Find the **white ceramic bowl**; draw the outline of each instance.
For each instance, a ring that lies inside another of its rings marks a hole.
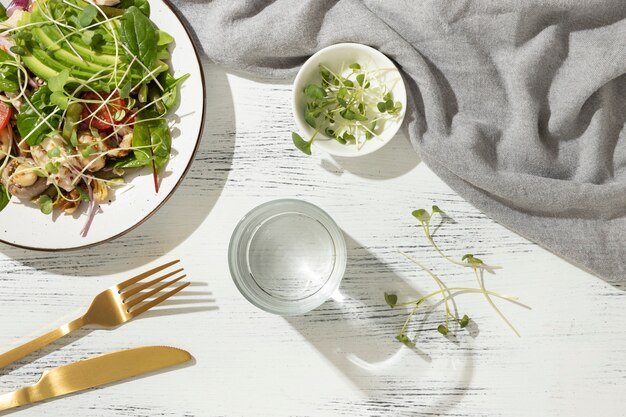
[[[403,80],[397,68],[390,59],[377,50],[365,45],[353,43],[340,43],[322,49],[309,58],[301,68],[296,77],[293,87],[293,112],[300,135],[307,141],[315,131],[304,119],[304,110],[306,106],[306,97],[303,91],[306,86],[311,83],[321,84],[321,77],[319,73],[319,65],[323,64],[335,72],[341,71],[342,66],[347,67],[352,63],[357,62],[365,69],[387,68],[390,70],[381,72],[379,79],[392,92],[394,101],[402,103],[402,109],[400,114],[397,118],[387,121],[382,134],[369,140],[359,150],[355,144],[342,144],[324,135],[320,132],[317,136],[313,146],[323,150],[330,154],[343,157],[351,157],[365,155],[375,151],[383,146],[393,138],[402,124],[404,118],[407,101],[406,90]]]

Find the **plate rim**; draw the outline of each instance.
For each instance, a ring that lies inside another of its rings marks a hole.
[[[77,246],[56,248],[44,248],[19,244],[7,241],[0,238],[0,243],[19,248],[24,249],[42,252],[66,252],[90,248],[110,242],[136,229],[150,218],[165,205],[177,190],[189,171],[193,163],[204,133],[207,105],[206,83],[204,70],[199,52],[199,48],[191,28],[184,16],[174,7],[170,0],[160,0],[172,13],[180,23],[191,43],[196,60],[199,66],[203,100],[201,120],[200,127],[197,140],[189,160],[180,177],[166,197],[151,211],[139,221],[130,227],[110,237],[95,242]]]

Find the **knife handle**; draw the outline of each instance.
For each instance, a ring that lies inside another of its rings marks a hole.
[[[29,396],[29,387],[25,387],[17,390],[8,394],[0,395],[0,411],[3,411],[31,403]]]
[[[12,349],[0,355],[0,369],[1,369],[14,362],[43,347],[48,345],[53,342],[79,328],[86,324],[84,316],[81,317],[62,326],[34,339],[22,345]]]

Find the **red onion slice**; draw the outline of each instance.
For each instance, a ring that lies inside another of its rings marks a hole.
[[[9,6],[7,7],[6,12],[7,16],[9,17],[12,15],[15,10],[19,9],[23,10],[27,10],[30,8],[31,0],[13,0]]]

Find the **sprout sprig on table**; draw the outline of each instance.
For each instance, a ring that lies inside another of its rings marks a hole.
[[[325,65],[319,65],[319,71],[321,78],[321,84],[310,83],[306,86],[303,92],[307,100],[304,112],[304,118],[307,124],[316,130],[308,140],[303,139],[298,133],[292,131],[292,139],[296,147],[307,155],[311,155],[311,146],[321,132],[326,136],[342,144],[356,145],[359,150],[369,140],[378,136],[384,126],[384,122],[399,116],[402,109],[401,103],[393,100],[393,94],[380,79],[379,74],[388,69],[380,68],[371,70],[363,69],[359,63],[351,63],[347,69],[347,75],[343,67],[337,74]]]
[[[412,214],[419,222],[421,228],[430,244],[440,256],[452,264],[464,267],[471,268],[477,280],[478,287],[448,287],[439,276],[430,269],[414,258],[402,252],[400,253],[429,275],[440,289],[420,298],[400,303],[396,294],[384,293],[385,302],[392,308],[414,305],[398,334],[395,339],[409,347],[414,347],[415,343],[406,334],[406,330],[412,319],[424,302],[434,297],[440,297],[445,309],[445,321],[437,327],[437,331],[445,336],[450,332],[450,323],[455,323],[461,329],[467,327],[471,318],[466,314],[459,318],[454,298],[459,295],[472,293],[482,294],[491,306],[513,332],[519,337],[519,332],[494,303],[492,297],[503,299],[529,309],[529,307],[519,302],[517,297],[497,293],[486,289],[484,281],[484,271],[492,273],[501,267],[487,265],[480,259],[470,253],[466,254],[458,261],[445,254],[435,242],[431,230],[431,220],[438,215],[443,219],[445,214],[436,204],[429,212],[424,209],[415,210]]]

